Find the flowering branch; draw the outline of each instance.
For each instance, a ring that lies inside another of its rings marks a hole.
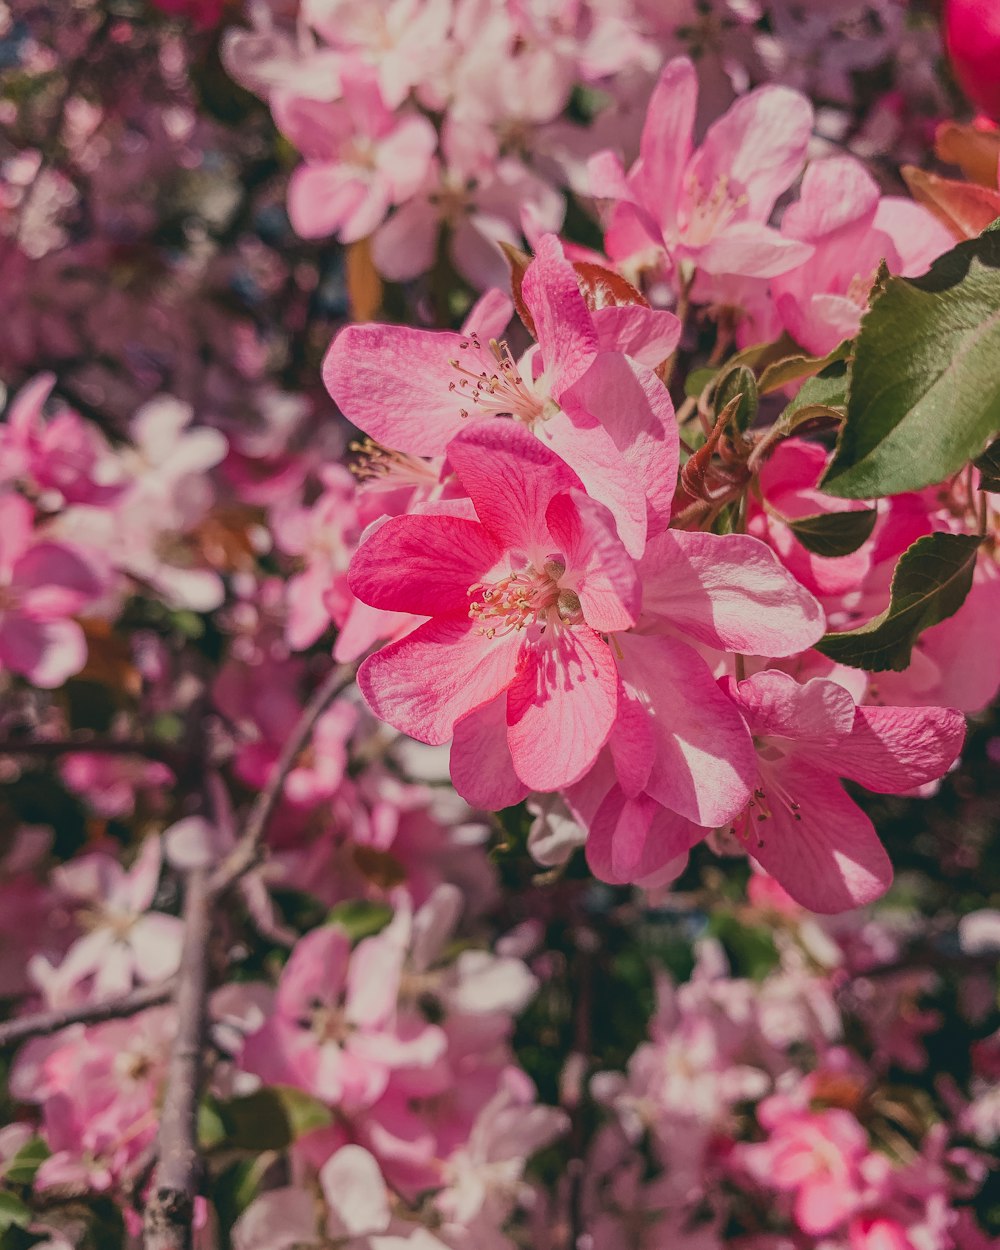
[[[18,1043],[32,1037],[49,1036],[75,1024],[92,1024],[129,1017],[149,1008],[167,1002],[173,991],[173,979],[154,984],[142,986],[124,995],[97,1002],[84,1003],[65,1008],[30,1014],[7,1022],[0,1023],[0,1049]]]

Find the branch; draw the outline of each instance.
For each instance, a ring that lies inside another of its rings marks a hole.
[[[176,771],[186,765],[189,758],[187,754],[166,744],[139,742],[141,741],[82,736],[78,738],[38,739],[0,738],[0,756],[28,755],[49,759],[72,753],[84,753],[118,755],[135,755],[165,763]]]
[[[187,875],[183,916],[184,939],[174,998],[177,1020],[168,1069],[157,1144],[158,1159],[144,1221],[144,1250],[191,1250],[193,1209],[200,1177],[200,1163],[197,1144],[197,1112],[200,1088],[208,983],[208,947],[210,934],[211,902],[206,869],[197,867]]]
[[[0,1024],[0,1049],[33,1037],[51,1035],[77,1023],[90,1024],[129,1017],[151,1007],[161,1005],[170,999],[173,988],[173,981],[165,981],[157,984],[140,987],[122,996],[60,1009],[31,1014]]]
[[[306,745],[319,718],[338,694],[354,680],[356,664],[335,666],[316,690],[302,712],[298,722],[283,748],[267,783],[256,798],[249,812],[240,840],[211,877],[208,888],[213,897],[227,890],[257,862],[268,823],[279,800],[287,777],[300,753]]]

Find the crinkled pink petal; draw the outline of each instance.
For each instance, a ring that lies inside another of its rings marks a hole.
[[[508,420],[491,420],[469,428],[452,440],[447,449],[448,458],[488,534],[505,546],[521,550],[546,549],[550,541],[545,516],[550,500],[558,493],[581,486],[579,478],[562,460],[519,422]]]
[[[539,439],[558,456],[574,475],[576,485],[582,484],[590,496],[607,507],[614,517],[620,539],[630,556],[639,557],[646,544],[648,504],[642,493],[636,490],[634,477],[609,432],[594,419],[582,413],[571,417],[567,412],[559,411],[535,427]]]
[[[639,305],[624,305],[599,308],[592,315],[598,334],[600,351],[605,352],[619,352],[653,369],[661,365],[676,349],[680,338],[681,326],[679,319],[671,312]]]
[[[463,408],[475,416],[472,399],[461,395],[459,385],[462,376],[450,362],[455,359],[474,374],[495,368],[496,362],[486,349],[479,353],[467,337],[447,331],[426,331],[401,326],[355,325],[345,327],[334,340],[323,363],[323,378],[327,389],[348,420],[383,445],[419,456],[441,455],[450,439],[463,428]]]
[[[369,657],[358,671],[357,684],[373,712],[387,723],[421,741],[440,746],[452,737],[455,723],[505,690],[514,679],[521,640],[516,632],[487,639],[480,626],[467,619],[443,618],[432,621]]]
[[[530,791],[515,773],[507,739],[506,696],[502,695],[458,721],[455,726],[450,761],[451,780],[457,792],[473,807],[489,811],[496,811],[521,802]]]
[[[581,378],[593,362],[599,348],[597,331],[580,289],[575,270],[565,257],[556,235],[548,234],[539,239],[535,257],[523,275],[522,296],[532,315],[551,391],[557,397]]]
[[[656,215],[665,233],[671,233],[676,223],[682,183],[691,148],[698,93],[698,81],[694,65],[687,57],[673,58],[663,69],[649,101],[640,143],[640,159],[628,178],[636,195],[648,211]]]
[[[746,806],[756,771],[756,758],[750,734],[735,705],[719,688],[703,659],[690,647],[676,639],[625,634],[615,636],[624,656],[620,662],[622,678],[649,715],[657,751],[647,784],[647,792],[667,808],[706,828],[726,823]]]
[[[419,616],[468,615],[470,589],[495,565],[505,549],[480,523],[450,516],[430,515],[405,515],[389,519],[360,544],[351,561],[349,576],[351,591],[364,602],[384,610],[411,613]]]
[[[388,280],[398,282],[409,281],[430,270],[433,264],[441,226],[441,215],[438,206],[426,198],[417,197],[402,205],[376,231],[372,240],[372,260],[379,273]]]
[[[823,635],[826,619],[818,602],[782,566],[773,552],[761,540],[745,535],[719,535],[670,530],[651,539],[640,567],[644,588],[643,610],[667,621],[671,627],[708,646],[751,655],[788,656],[808,648]]]
[[[586,846],[588,863],[596,876],[611,883],[621,884],[645,880],[660,872],[667,865],[684,858],[691,846],[703,838],[706,831],[672,812],[668,812],[646,794],[628,800],[616,786],[607,796],[590,827]]]
[[[966,726],[964,715],[952,709],[939,708],[862,706],[856,708],[854,725],[850,737],[840,742],[831,761],[836,773],[879,793],[902,793],[943,776],[958,755],[964,742]]]
[[[784,767],[762,768],[760,782],[765,797],[751,811],[747,831],[747,850],[801,906],[822,914],[832,914],[872,902],[885,892],[892,880],[892,866],[871,821],[847,795],[831,774],[797,757]],[[761,803],[766,804],[769,814],[761,821]],[[791,810],[791,802],[798,802],[798,811]]]
[[[751,222],[741,222],[727,226],[702,246],[687,248],[699,267],[713,275],[737,275],[758,279],[774,278],[805,263],[813,253],[812,245],[787,238],[771,227]]]
[[[647,366],[621,355],[602,353],[584,377],[564,398],[564,405],[578,428],[586,425],[589,419],[598,419],[610,435],[624,465],[632,497],[635,483],[640,484],[648,505],[647,534],[667,527],[678,472],[679,444],[676,420],[669,393],[660,378]]]
[[[507,707],[508,736],[515,772],[528,787],[542,791],[556,790],[579,779],[592,764],[611,733],[617,709],[618,675],[611,649],[595,632],[584,626],[573,629],[554,629],[523,649],[516,677],[508,690]]]
[[[726,686],[732,698],[736,701],[755,736],[785,738],[801,752],[815,751],[821,758],[832,760],[853,731],[856,711],[853,697],[839,683],[822,678],[815,678],[801,684],[788,674],[777,670],[764,670],[739,683],[728,679]]]

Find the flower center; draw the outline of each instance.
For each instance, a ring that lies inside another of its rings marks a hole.
[[[479,582],[470,587],[468,593],[470,597],[469,616],[480,625],[479,634],[491,638],[521,631],[537,623],[543,633],[548,625],[576,625],[583,619],[579,597],[575,591],[558,585],[558,580],[565,572],[565,565],[557,560],[547,560],[540,572],[532,566],[491,583]]]
[[[483,415],[512,416],[530,426],[538,419],[545,419],[547,406],[523,379],[511,355],[506,342],[490,339],[489,350],[497,365],[490,371],[482,370],[478,372],[465,366],[461,360],[454,359],[449,362],[459,375],[458,381],[449,382],[449,390],[477,407]],[[483,348],[477,335],[473,332],[460,343],[460,350],[482,352]],[[470,408],[461,407],[461,417],[470,416]]]
[[[721,174],[707,192],[695,174],[690,172],[685,179],[685,189],[688,199],[686,220],[680,225],[680,232],[690,246],[704,246],[735,217],[737,211],[747,203],[746,195],[734,195],[730,189],[728,175]]]

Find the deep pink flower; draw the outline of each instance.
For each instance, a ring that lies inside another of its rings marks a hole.
[[[612,650],[601,634],[630,627],[639,606],[635,567],[618,540],[608,511],[584,494],[574,472],[515,422],[493,422],[469,429],[448,444],[448,457],[474,508],[445,515],[404,516],[388,520],[362,543],[351,565],[351,585],[356,595],[375,606],[433,618],[414,632],[370,657],[358,672],[359,687],[378,716],[424,742],[447,743],[459,720],[505,696],[506,735],[517,775],[526,787],[550,791],[575,780],[589,767],[609,735],[617,711],[618,679]],[[465,752],[482,749],[482,741],[462,741]]]

